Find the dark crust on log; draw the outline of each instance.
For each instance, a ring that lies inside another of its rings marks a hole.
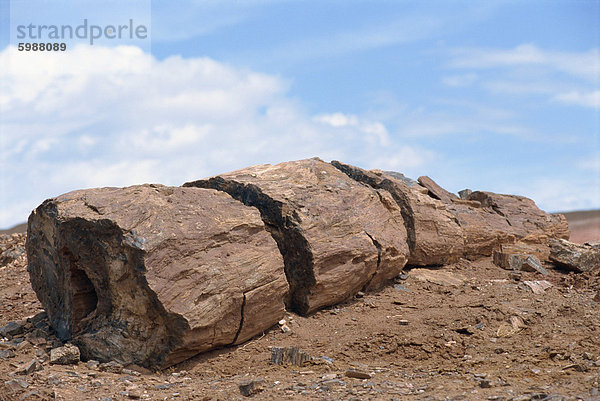
[[[375,189],[382,189],[388,191],[399,206],[407,234],[407,241],[410,253],[414,251],[416,243],[415,225],[413,211],[409,201],[406,195],[397,189],[397,185],[388,179],[377,178],[367,173],[363,170],[354,167],[334,160],[331,164],[350,178],[358,182],[366,184]]]
[[[267,229],[275,240],[283,257],[285,274],[290,288],[290,296],[286,307],[300,314],[306,314],[309,308],[308,297],[310,290],[316,283],[313,268],[313,256],[308,242],[304,236],[295,213],[287,214],[283,211],[283,205],[262,192],[255,184],[244,184],[231,180],[227,180],[221,177],[213,177],[206,180],[201,180],[185,183],[183,187],[209,188],[225,192],[246,205],[256,207],[259,211]]]

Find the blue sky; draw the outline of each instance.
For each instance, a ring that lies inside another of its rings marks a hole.
[[[0,85],[1,191],[0,228],[23,222],[33,208],[45,199],[74,189],[153,182],[173,185],[245,166],[318,156],[325,160],[338,159],[367,168],[398,170],[414,178],[427,174],[452,192],[467,188],[526,195],[547,211],[600,209],[600,1],[267,1],[195,1],[79,2],[42,0],[53,12],[36,7],[25,8],[26,2],[1,0]],[[135,19],[149,25],[151,35],[144,42],[105,41],[95,45],[70,43],[67,52],[17,52],[13,25],[29,19],[39,24],[78,24],[85,18],[100,25]]]

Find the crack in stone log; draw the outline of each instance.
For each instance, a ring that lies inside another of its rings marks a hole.
[[[382,253],[382,249],[381,245],[372,235],[365,231],[365,234],[370,238],[377,250],[377,262],[376,269],[371,276],[368,281],[363,288],[363,292],[364,291],[369,288],[370,285],[373,279],[377,274],[379,270],[381,263]]]
[[[240,309],[240,321],[238,329],[232,342],[230,345],[232,345],[236,343],[244,325],[244,312],[246,304],[246,293],[243,293],[243,297],[242,302]]]
[[[284,270],[290,289],[290,294],[286,303],[287,308],[300,314],[306,314],[309,308],[307,297],[310,290],[316,283],[313,268],[313,257],[310,247],[299,226],[296,213],[287,213],[282,204],[263,193],[256,185],[239,183],[232,180],[226,180],[221,177],[213,177],[206,180],[198,180],[184,184],[183,187],[209,188],[224,192],[248,206],[256,207],[260,213],[265,226],[275,240],[284,260]]]
[[[411,205],[406,195],[400,191],[397,190],[392,182],[388,179],[378,179],[365,173],[359,169],[349,165],[333,160],[331,164],[349,177],[358,182],[364,183],[375,189],[384,189],[390,193],[400,208],[403,221],[407,234],[407,242],[410,252],[414,252],[416,241],[414,215]]]

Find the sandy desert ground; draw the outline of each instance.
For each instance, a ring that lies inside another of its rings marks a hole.
[[[0,327],[14,320],[22,326],[22,332],[0,342],[0,400],[192,400],[246,400],[241,390],[249,390],[253,399],[280,400],[548,400],[600,400],[600,280],[598,273],[586,274],[551,269],[548,277],[529,272],[517,273],[497,268],[488,257],[474,262],[465,260],[439,269],[407,269],[395,284],[377,293],[361,294],[347,302],[306,317],[288,314],[285,319],[292,332],[284,333],[278,326],[244,344],[203,354],[167,370],[154,372],[134,367],[111,367],[82,362],[76,365],[49,365],[49,350],[59,345],[30,286],[24,253],[16,261],[0,266]],[[600,211],[567,213],[574,241],[600,240],[599,228]],[[271,364],[272,347],[297,347],[313,357],[302,366]],[[3,234],[2,245],[13,243],[12,249],[23,248],[24,234]],[[533,293],[530,283],[545,279],[553,285],[541,293]]]

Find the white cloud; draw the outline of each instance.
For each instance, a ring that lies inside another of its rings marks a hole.
[[[468,77],[476,70],[493,70],[493,78],[481,78],[476,81],[482,87],[495,94],[526,95],[535,95],[544,96],[550,101],[592,108],[600,108],[600,91],[594,90],[600,82],[600,52],[597,48],[582,52],[561,52],[541,49],[531,44],[523,44],[511,49],[493,49],[471,48],[454,49],[451,53],[451,58],[448,64],[451,68],[469,70],[465,74],[444,78],[444,83],[451,86],[461,86],[464,82],[469,83]]]
[[[336,128],[350,127],[358,129],[362,133],[366,134],[367,138],[370,138],[370,142],[375,143],[381,146],[388,146],[390,143],[390,139],[386,127],[380,122],[361,119],[354,115],[350,115],[341,113],[334,113],[332,114],[324,114],[315,116],[313,120]]]
[[[600,90],[585,93],[583,92],[573,91],[565,93],[561,93],[554,96],[553,99],[560,102],[582,106],[591,108],[600,109]]]
[[[478,69],[517,66],[540,66],[592,81],[597,82],[600,72],[600,53],[598,49],[591,49],[586,52],[560,52],[543,50],[531,44],[523,44],[511,49],[485,49],[477,48],[455,49],[450,63],[452,67]]]
[[[425,163],[432,154],[407,143],[398,144],[391,139],[385,126],[379,121],[358,116],[341,114],[310,116],[287,94],[288,83],[281,78],[237,68],[206,58],[173,57],[160,61],[134,47],[105,48],[95,46],[73,48],[64,53],[22,53],[11,47],[0,52],[1,114],[0,184],[3,190],[0,202],[0,228],[24,221],[31,210],[46,198],[74,189],[101,186],[121,186],[145,182],[159,182],[172,185],[258,163],[272,163],[315,156],[328,160],[337,159],[364,166],[403,169]]]

